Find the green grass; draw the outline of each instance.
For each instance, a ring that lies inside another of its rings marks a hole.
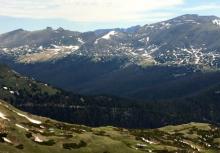
[[[49,95],[53,95],[60,91],[47,85],[46,84],[37,82],[34,80],[24,77],[17,73],[11,70],[6,66],[2,65],[0,65],[0,91],[1,97],[6,98],[11,97],[9,98],[13,98],[17,93],[13,94],[10,93],[10,91],[18,92],[18,95],[20,90],[24,91],[33,95],[41,93],[45,93]],[[7,90],[3,89],[3,87],[7,87],[8,88]]]
[[[114,137],[109,136],[105,136],[94,134],[97,131],[102,130],[98,128],[92,129],[93,128],[77,125],[73,125],[59,122],[45,118],[41,117],[34,116],[20,111],[11,106],[7,107],[6,103],[2,102],[0,106],[0,112],[5,114],[10,121],[0,119],[0,123],[4,124],[5,128],[7,132],[7,138],[13,142],[13,144],[4,143],[0,143],[1,151],[15,153],[36,153],[45,153],[49,152],[60,153],[60,152],[64,153],[68,152],[79,153],[89,153],[93,152],[98,153],[102,153],[107,151],[111,153],[112,152],[120,152],[137,153],[141,151],[133,149],[125,144],[124,142],[127,138],[122,135],[119,131],[116,131],[112,128],[108,128],[108,133],[115,133]],[[15,111],[23,114],[33,119],[42,121],[42,125],[45,128],[42,128],[38,125],[31,123],[23,117],[16,114]],[[35,136],[39,136],[45,142],[35,142]],[[15,126],[15,124],[21,125],[30,130],[28,132],[23,129],[19,127]],[[53,133],[49,134],[49,129],[53,129]],[[64,149],[68,147],[71,149]],[[130,135],[127,132],[126,135]]]
[[[130,130],[121,128],[111,127],[112,126],[94,128],[78,125],[64,123],[42,117],[36,116],[20,111],[8,104],[2,101],[0,104],[0,112],[6,115],[6,117],[11,121],[0,119],[0,137],[6,137],[13,142],[12,143],[0,142],[0,153],[52,153],[97,153],[138,153],[153,152],[157,153],[162,152],[162,153],[187,152],[191,153],[195,152],[208,153],[218,153],[220,148],[220,128],[204,123],[192,123],[176,126],[169,126],[157,129]],[[18,115],[16,112],[18,112],[29,117],[30,118],[43,122],[39,125],[32,123],[24,117]],[[18,124],[30,130],[27,131],[22,128],[15,126]],[[34,138],[38,137],[44,142],[36,142]]]

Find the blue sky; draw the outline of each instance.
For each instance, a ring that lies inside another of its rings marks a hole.
[[[147,24],[172,18],[180,15],[187,14],[212,15],[220,16],[220,0],[147,0],[0,0],[0,33],[2,33],[20,28],[28,30],[33,30],[42,29],[48,26],[55,28],[61,27],[72,30],[79,31],[88,31],[103,28],[113,28],[117,27],[121,28],[125,28],[130,26]]]

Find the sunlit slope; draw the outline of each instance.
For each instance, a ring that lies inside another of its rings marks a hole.
[[[205,152],[203,153],[210,152],[216,153],[220,151],[220,129],[214,126],[207,124],[193,123],[176,126],[170,126],[158,129],[148,130],[130,130],[112,127],[104,127],[94,128],[78,125],[73,125],[55,121],[50,119],[36,116],[20,111],[2,101],[1,100],[0,107],[0,145],[1,151],[11,153],[52,153],[50,152],[59,153],[114,153],[123,153],[160,152]]]

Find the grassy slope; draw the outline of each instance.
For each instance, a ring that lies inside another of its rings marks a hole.
[[[0,143],[1,151],[7,151],[15,153],[21,152],[26,153],[36,153],[46,153],[52,152],[57,153],[64,152],[76,152],[89,153],[91,152],[102,153],[106,151],[123,153],[124,152],[141,152],[127,146],[125,142],[129,143],[134,144],[138,143],[134,136],[129,135],[126,131],[123,135],[120,130],[109,127],[106,130],[105,136],[103,136],[100,128],[94,129],[87,127],[76,125],[71,125],[40,117],[33,116],[27,113],[27,116],[41,121],[44,128],[42,128],[38,125],[30,122],[23,117],[17,115],[13,110],[20,112],[10,105],[8,109],[5,102],[0,103],[0,112],[4,113],[10,121],[0,119],[0,124],[3,125],[7,134],[7,138],[13,142],[13,144],[4,143]],[[81,140],[86,143],[86,146],[80,147],[76,149],[64,149],[63,146],[64,143],[74,143],[79,144]],[[44,145],[34,141],[34,136],[39,136],[43,140],[47,141],[52,140],[56,143],[51,146]],[[29,129],[29,131],[15,126],[15,124],[23,125],[22,126]],[[25,147],[22,149],[18,149],[15,147],[21,144]],[[27,132],[32,134],[31,138],[26,137]],[[25,115],[26,113],[21,112]]]
[[[43,93],[47,93],[48,95],[52,95],[58,93],[56,92],[60,92],[56,89],[51,87],[46,84],[40,83],[26,77],[21,76],[21,75],[7,67],[8,66],[2,65],[0,63],[0,71],[1,69],[0,78],[0,96],[3,98],[9,98],[7,97],[13,98],[15,94],[11,94],[10,91],[16,92],[20,90],[27,91],[27,92],[33,94],[31,95],[39,94],[39,92]],[[7,90],[3,89],[3,87],[7,87],[8,88]]]
[[[62,123],[46,118],[31,115],[20,111],[2,101],[0,102],[0,112],[4,114],[7,119],[0,118],[0,147],[2,152],[17,153],[61,153],[59,152],[66,153],[138,153],[151,151],[156,152],[204,152],[217,153],[220,149],[220,145],[219,141],[220,137],[220,128],[206,124],[193,123],[176,126],[170,126],[158,129],[148,130],[130,130],[112,127],[106,127],[92,128],[84,126]],[[18,115],[18,112],[30,118],[41,122],[41,124],[36,124],[31,122],[24,117]],[[62,145],[67,144],[75,147],[66,150]],[[36,136],[43,140],[43,143],[34,142]],[[2,141],[2,137],[5,137],[10,140],[12,144]],[[15,125],[18,124],[26,128],[26,130]]]

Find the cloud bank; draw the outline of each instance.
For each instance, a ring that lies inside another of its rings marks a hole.
[[[78,22],[101,22],[124,21],[139,21],[144,19],[148,17],[154,18],[161,17],[168,17],[172,15],[169,13],[157,13],[158,10],[171,8],[179,6],[184,4],[184,0],[34,0],[0,0],[1,9],[0,10],[0,15],[16,17],[41,18],[60,18]],[[152,14],[152,11],[157,12]]]

